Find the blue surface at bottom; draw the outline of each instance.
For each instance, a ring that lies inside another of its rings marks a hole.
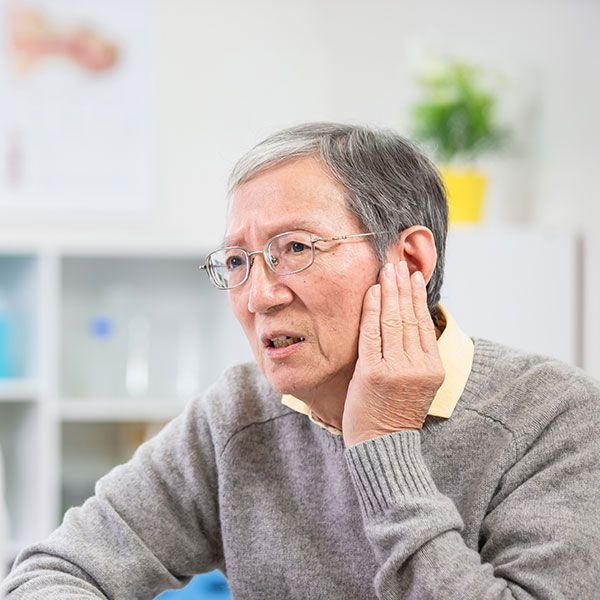
[[[156,600],[230,600],[231,596],[226,579],[220,571],[216,570],[209,573],[194,577],[190,583],[184,588],[180,590],[166,591],[156,598]]]

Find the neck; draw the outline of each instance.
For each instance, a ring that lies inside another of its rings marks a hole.
[[[342,373],[338,373],[336,377],[309,391],[305,394],[298,394],[296,397],[307,405],[312,412],[321,420],[325,423],[342,430],[342,419],[345,401],[348,389],[353,373],[353,368]]]

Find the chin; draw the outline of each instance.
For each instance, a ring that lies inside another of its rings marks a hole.
[[[299,372],[298,368],[294,369],[282,367],[274,370],[272,369],[267,370],[261,369],[266,378],[274,390],[282,394],[289,394],[294,396],[313,389],[318,386],[318,382],[314,381],[304,373]]]
[[[267,379],[273,388],[273,389],[282,394],[296,395],[307,389],[307,382],[301,382],[289,377],[279,377],[270,375],[266,375]]]

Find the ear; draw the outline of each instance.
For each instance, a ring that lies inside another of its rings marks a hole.
[[[386,253],[387,261],[396,264],[402,260],[406,261],[411,274],[416,271],[421,271],[427,284],[430,280],[436,265],[437,259],[437,252],[433,235],[430,229],[424,226],[417,225],[402,231],[400,238],[395,244],[389,247]]]

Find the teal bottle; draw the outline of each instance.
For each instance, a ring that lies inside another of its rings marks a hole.
[[[0,290],[0,379],[6,379],[11,377],[10,352],[10,323],[7,305]]]

